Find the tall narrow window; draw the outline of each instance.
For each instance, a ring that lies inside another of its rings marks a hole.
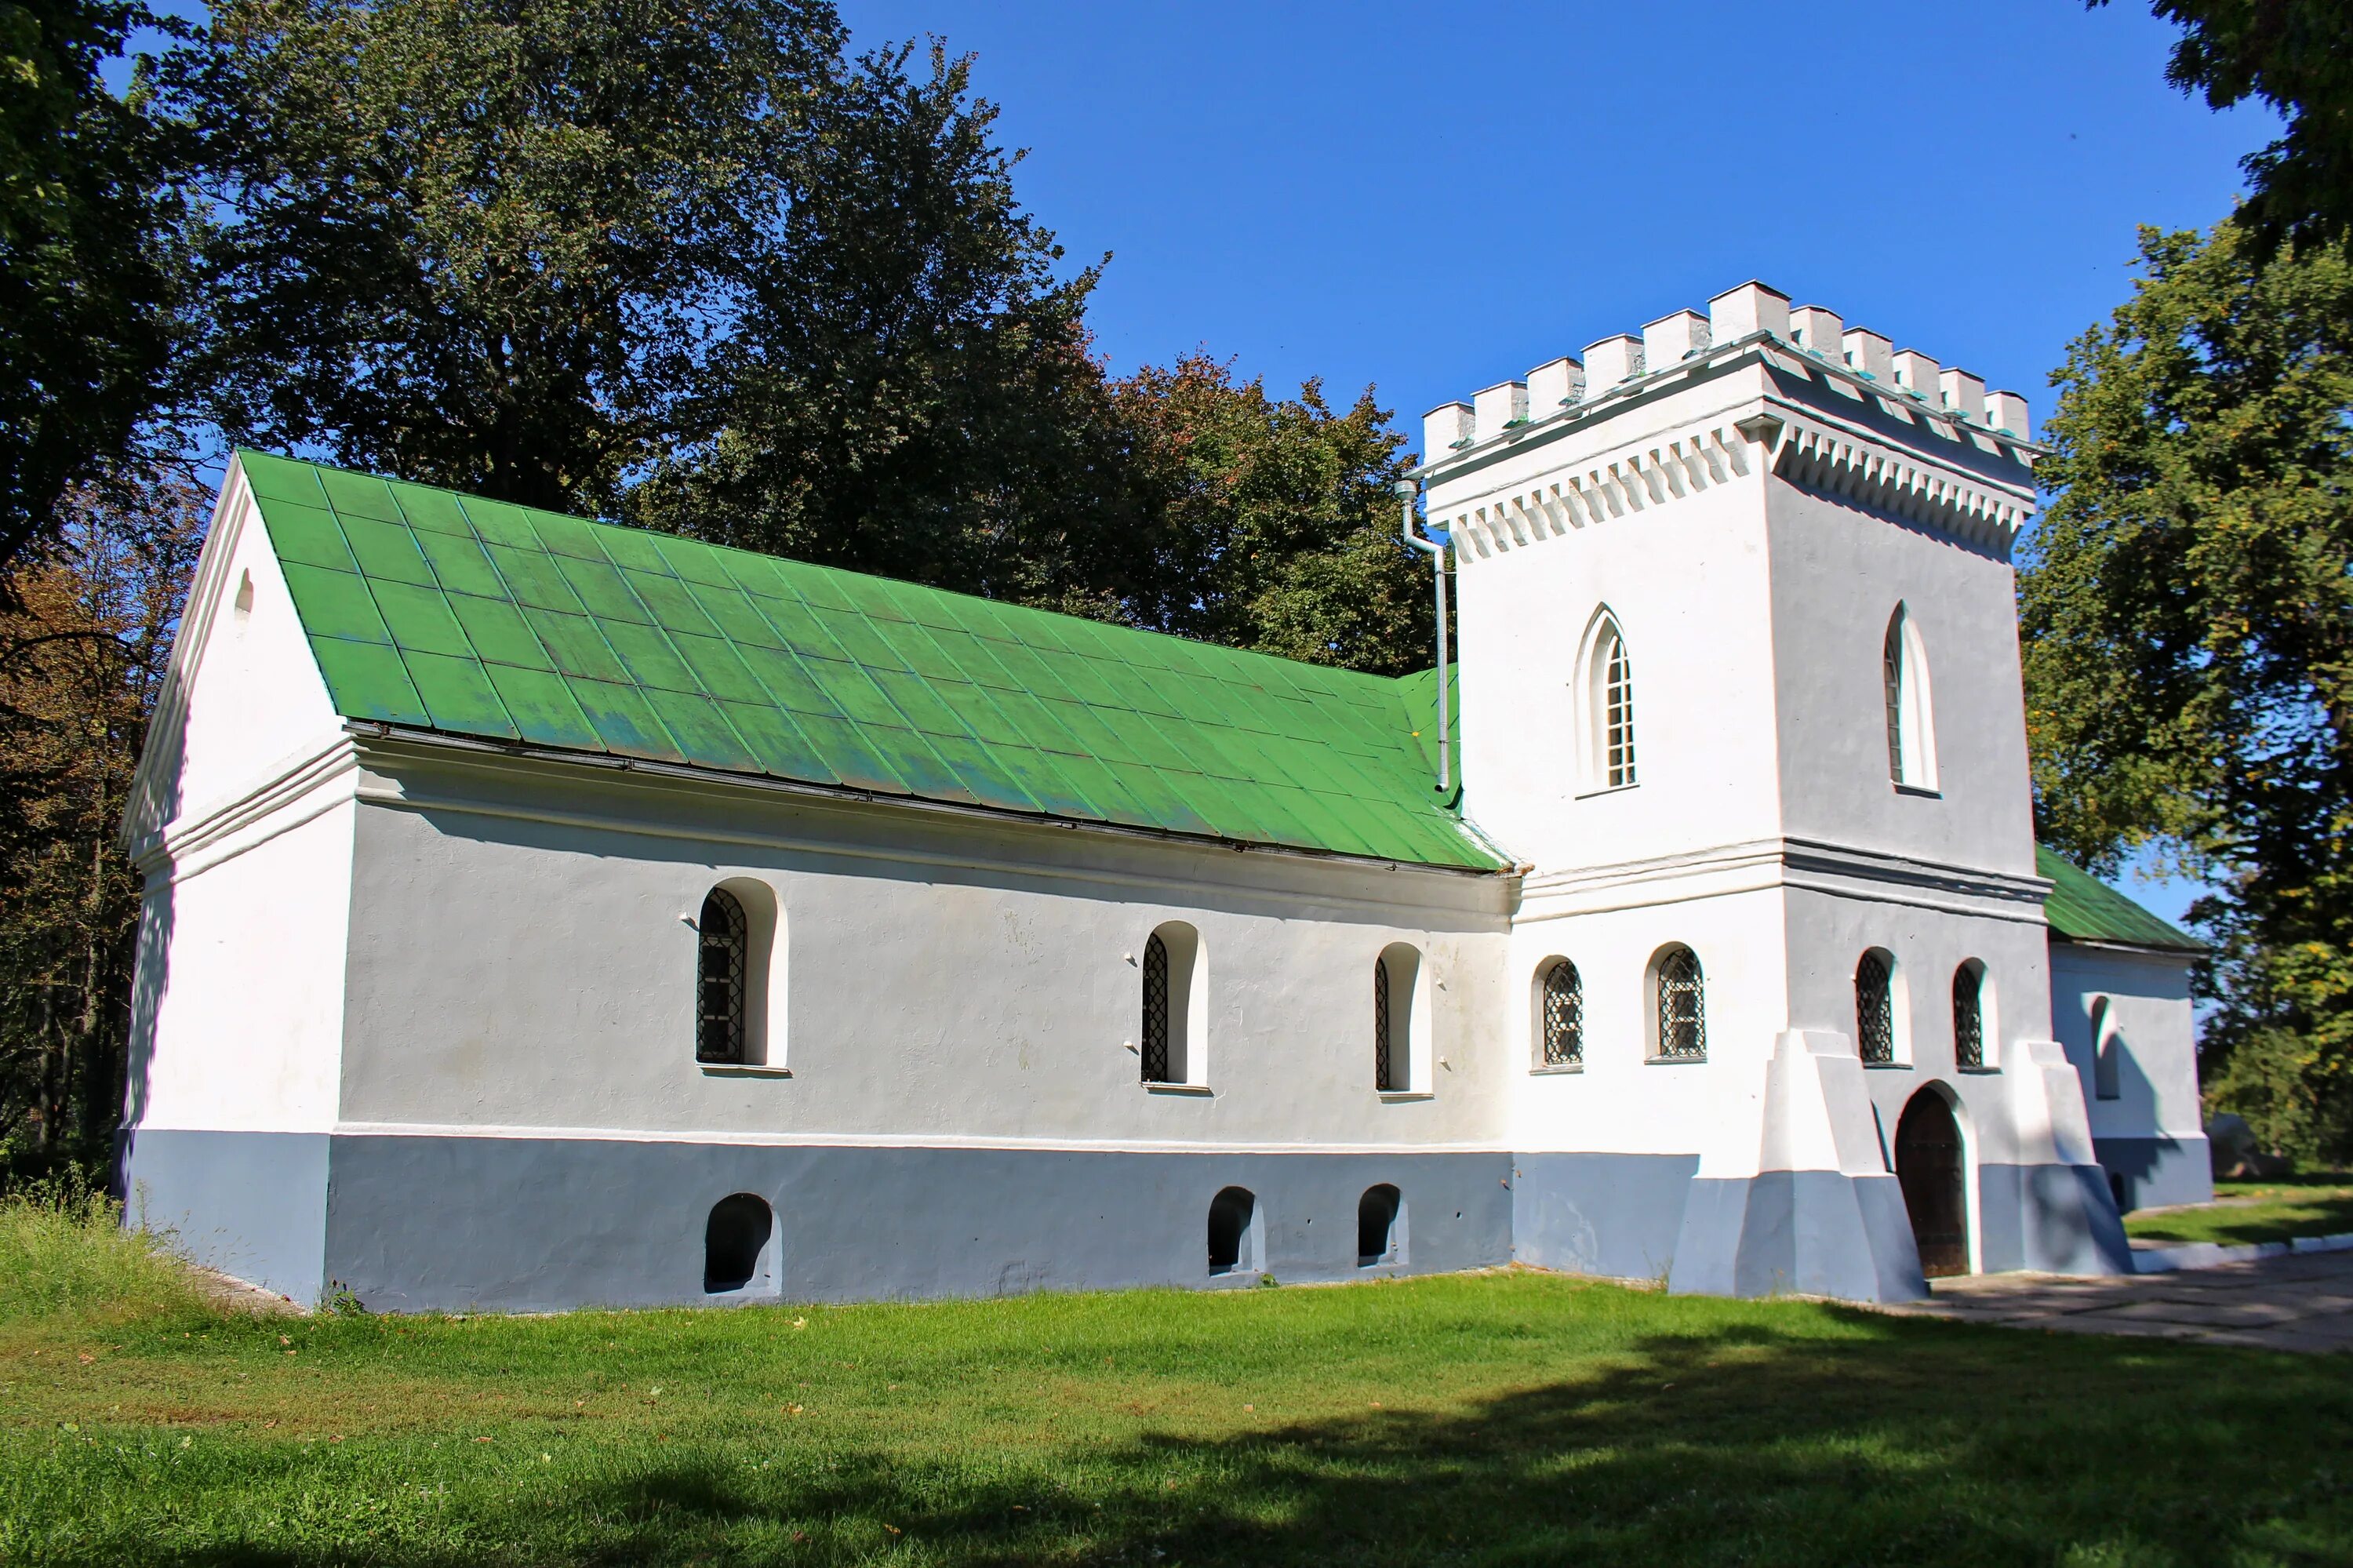
[[[713,888],[705,899],[699,920],[696,1056],[699,1062],[739,1065],[746,1062],[746,983],[748,924],[741,903],[724,888]]]
[[[2122,1044],[2117,1036],[2109,999],[2101,997],[2094,1000],[2090,1014],[2094,1072],[2094,1097],[2103,1101],[2121,1098],[2120,1054]]]
[[[1142,1078],[1145,1083],[1170,1083],[1169,959],[1166,943],[1156,932],[1146,941],[1142,962],[1142,1026],[1141,1040]]]
[[[1979,1070],[1984,1066],[1984,1034],[1982,996],[1982,972],[1974,961],[1963,964],[1955,971],[1952,991],[1956,1064],[1961,1070]]]
[[[1392,1047],[1392,1025],[1389,969],[1385,957],[1377,958],[1374,969],[1374,1043],[1377,1088],[1389,1092],[1399,1086],[1393,1067],[1395,1054]]]
[[[1858,1052],[1865,1064],[1883,1065],[1894,1061],[1894,1014],[1890,965],[1883,955],[1875,949],[1863,955],[1855,972],[1855,988]]]
[[[1539,1014],[1541,1051],[1540,1065],[1550,1069],[1582,1065],[1583,999],[1581,979],[1574,964],[1564,959],[1553,961],[1542,975]]]
[[[1663,950],[1655,961],[1654,989],[1657,1032],[1655,1061],[1699,1061],[1705,1056],[1704,976],[1698,958],[1688,947],[1675,946]]]
[[[1899,605],[1889,621],[1883,647],[1883,705],[1891,779],[1897,785],[1926,790],[1936,789],[1933,714],[1926,660],[1920,636],[1905,606]]]
[[[1591,780],[1594,787],[1612,789],[1632,786],[1637,780],[1633,695],[1630,660],[1623,634],[1613,618],[1604,617],[1592,647],[1588,694],[1591,721]]]
[[[1902,616],[1900,609],[1889,623],[1883,649],[1883,676],[1884,698],[1884,718],[1891,779],[1899,784],[1906,782],[1904,758],[1903,717]]]

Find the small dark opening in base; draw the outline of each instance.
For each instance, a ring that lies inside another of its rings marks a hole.
[[[1208,1225],[1208,1270],[1213,1275],[1231,1272],[1240,1266],[1242,1245],[1254,1213],[1255,1200],[1251,1192],[1237,1187],[1229,1187],[1219,1192],[1210,1204]]]
[[[2120,1171],[2109,1171],[2107,1176],[2113,1200],[2120,1213],[2129,1212],[2130,1208],[2127,1199],[2127,1191],[2125,1177]]]
[[[1392,1185],[1379,1184],[1366,1190],[1359,1203],[1357,1260],[1359,1267],[1397,1262],[1396,1224],[1401,1199],[1398,1189]]]
[[[774,1226],[771,1207],[758,1196],[738,1192],[722,1200],[712,1207],[706,1224],[704,1291],[712,1295],[741,1290],[754,1279]]]

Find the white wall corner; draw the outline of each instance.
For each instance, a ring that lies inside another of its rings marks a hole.
[[[1529,418],[1540,420],[1582,399],[1585,385],[1585,369],[1575,357],[1563,356],[1533,368],[1527,375],[1526,392]]]
[[[1831,1171],[1852,1176],[1884,1174],[1886,1169],[1862,1067],[1852,1040],[1838,1032],[1790,1030],[1779,1035],[1767,1073],[1764,1139],[1759,1165],[1763,1171]]]
[[[1988,398],[1988,423],[1994,429],[2007,431],[2022,440],[2031,440],[2029,404],[2022,396],[2011,391],[1992,392]]]
[[[1514,423],[1526,421],[1529,408],[1529,389],[1525,382],[1510,381],[1479,390],[1473,397],[1475,440],[1485,440],[1500,433]]]
[[[2018,1156],[2021,1163],[2096,1164],[2079,1072],[2068,1059],[2063,1044],[2054,1040],[2030,1040],[2018,1043],[2016,1070],[2010,1075]]]
[[[1850,327],[1841,334],[1841,343],[1844,360],[1852,370],[1883,381],[1895,380],[1892,340],[1867,328]]]
[[[1589,387],[1598,389],[1605,389],[1644,373],[1645,355],[1643,340],[1631,334],[1617,334],[1588,345],[1582,356]]]
[[[1789,297],[1754,279],[1714,297],[1709,302],[1709,331],[1712,343],[1730,343],[1762,330],[1787,340],[1790,334],[1791,315]]]
[[[1645,324],[1641,334],[1645,364],[1652,369],[1667,369],[1688,356],[1706,350],[1711,344],[1708,318],[1686,308]]]
[[[1842,339],[1845,329],[1840,315],[1817,304],[1794,308],[1789,313],[1789,336],[1794,343],[1835,363],[1843,363],[1844,354]]]
[[[1472,440],[1474,427],[1474,410],[1470,403],[1451,402],[1430,410],[1424,418],[1424,449],[1421,459],[1425,463],[1437,461],[1445,457],[1460,444]]]

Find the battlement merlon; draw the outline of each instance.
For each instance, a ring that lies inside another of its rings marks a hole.
[[[2029,439],[2026,400],[2013,392],[1987,393],[1982,379],[1843,322],[1821,306],[1792,307],[1779,291],[1752,281],[1714,298],[1707,316],[1685,310],[1589,346],[1582,359],[1559,358],[1481,393],[1474,403],[1441,405],[1424,422],[1430,459],[1413,473],[1424,482],[1431,524],[1461,534],[1464,558],[1483,556],[1767,471],[2006,554],[2035,501],[2031,464],[2045,450]]]

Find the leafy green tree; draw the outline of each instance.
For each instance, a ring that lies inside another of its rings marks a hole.
[[[120,56],[132,29],[154,21],[142,5],[119,0],[0,0],[0,566],[59,527],[57,506],[68,488],[121,459],[156,401],[173,337],[174,207],[167,192],[168,141],[142,111],[140,92],[118,98],[101,79],[101,66]]]
[[[1164,369],[1147,367],[1116,386],[1122,414],[1136,429],[1148,471],[1158,558],[1129,606],[1134,619],[1155,629],[1279,655],[1389,674],[1426,668],[1433,662],[1434,618],[1427,564],[1398,541],[1398,504],[1390,487],[1408,467],[1403,443],[1368,387],[1345,413],[1335,413],[1314,379],[1292,400],[1271,399],[1260,377],[1238,383],[1228,366],[1196,353]]]
[[[933,46],[926,70],[910,70],[910,48],[863,56],[810,111],[810,135],[789,170],[784,221],[775,244],[757,253],[737,325],[712,357],[704,434],[667,457],[631,505],[640,521],[701,537],[1025,602],[1114,617],[1147,558],[1130,434],[1115,418],[1082,319],[1095,269],[1057,279],[1062,249],[1018,207],[1011,178],[1016,159],[993,142],[994,107],[970,96],[970,61]]]
[[[102,1162],[120,1111],[140,884],[115,835],[162,681],[211,499],[202,488],[153,471],[111,473],[106,485],[76,487],[61,503],[59,537],[39,558],[20,561],[9,588],[16,609],[0,616],[0,1149],[12,1167]]]
[[[2201,92],[2210,107],[2219,111],[2255,97],[2280,112],[2286,122],[2283,135],[2242,161],[2253,190],[2240,220],[2263,251],[2289,240],[2306,247],[2353,236],[2353,8],[2337,0],[2152,0],[2152,12],[2185,28],[2169,61],[2168,79],[2186,92]],[[2108,0],[2087,0],[2095,8]]]
[[[2046,842],[2105,869],[2127,848],[2152,843],[2220,890],[2192,911],[2220,944],[2205,981],[2221,1004],[2205,1033],[2210,1098],[2242,1112],[2274,1144],[2311,1156],[2353,1154],[2353,265],[2339,248],[2283,252],[2267,261],[2236,223],[2205,235],[2142,231],[2142,279],[2132,300],[2073,344],[2046,437],[2056,450],[2040,475],[2052,493],[2023,564],[2021,603],[2039,813]]]
[[[200,138],[213,221],[206,249],[212,332],[196,380],[209,391],[211,415],[232,440],[322,449],[339,461],[529,503],[609,515],[630,471],[659,455],[698,395],[711,348],[744,303],[752,260],[769,249],[785,204],[787,165],[803,152],[808,104],[836,70],[842,28],[824,0],[225,0],[201,46],[176,52],[168,69],[169,103]]]

